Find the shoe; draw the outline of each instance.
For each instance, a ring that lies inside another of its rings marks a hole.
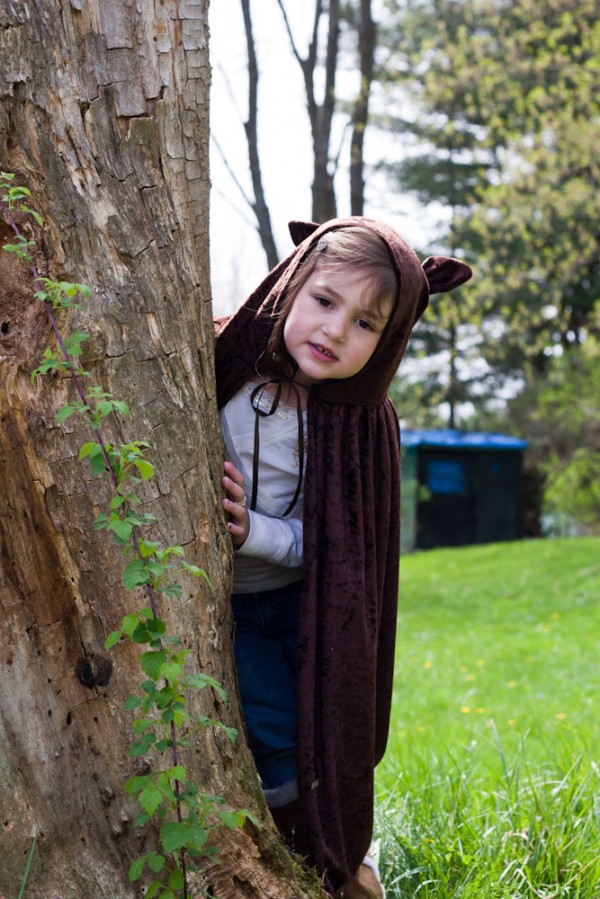
[[[386,893],[381,881],[377,864],[374,858],[369,855],[367,855],[361,864],[357,873],[353,878],[339,889],[335,895],[335,899],[386,899]]]

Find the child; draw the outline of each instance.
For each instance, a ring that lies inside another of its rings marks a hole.
[[[293,223],[289,226],[297,249],[272,271],[239,311],[217,325],[216,365],[218,398],[228,459],[224,467],[225,508],[235,551],[233,601],[236,664],[249,741],[272,815],[288,840],[322,872],[327,889],[343,899],[383,896],[367,856],[372,834],[374,769],[383,756],[389,724],[397,600],[399,551],[399,432],[396,414],[386,393],[406,347],[410,331],[426,307],[430,293],[453,289],[471,277],[470,268],[456,260],[435,256],[423,263],[390,226],[355,216],[318,225]]]

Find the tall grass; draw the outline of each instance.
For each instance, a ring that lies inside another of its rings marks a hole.
[[[381,867],[389,898],[475,899],[600,899],[600,722],[597,711],[600,631],[600,539],[574,539],[436,551],[409,557],[403,561],[395,700],[388,753],[378,772],[377,832],[382,842]]]

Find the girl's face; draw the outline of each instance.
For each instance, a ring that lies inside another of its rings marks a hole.
[[[384,310],[369,309],[370,291],[370,279],[358,270],[347,274],[316,269],[307,279],[295,298],[284,325],[284,339],[288,352],[298,366],[296,381],[307,386],[326,379],[346,379],[358,373],[366,364],[376,348],[392,308],[391,300]]]

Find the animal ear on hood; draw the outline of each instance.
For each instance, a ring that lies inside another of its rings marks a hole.
[[[432,294],[451,291],[465,282],[472,277],[472,270],[468,265],[455,258],[440,256],[427,257],[422,266],[429,285],[429,292]]]
[[[297,246],[304,240],[316,231],[320,226],[316,223],[311,222],[291,221],[288,226],[293,242]]]

